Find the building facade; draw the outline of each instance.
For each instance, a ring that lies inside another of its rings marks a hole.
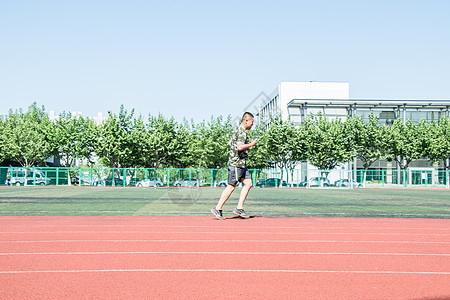
[[[257,115],[260,119],[268,119],[272,116],[280,116],[286,120],[290,118],[295,124],[299,124],[311,114],[315,115],[319,113],[329,118],[338,118],[345,119],[359,114],[367,121],[371,113],[378,117],[381,123],[392,124],[399,116],[405,122],[410,118],[414,123],[424,119],[429,122],[436,121],[443,116],[450,116],[450,100],[415,99],[354,99],[349,97],[349,83],[341,82],[281,82],[275,90],[267,97],[267,101],[258,110]],[[431,166],[428,160],[418,160],[410,163],[410,169],[428,170],[434,173],[441,167],[437,164]],[[351,163],[343,164],[340,168],[345,170],[356,178],[356,171],[363,168],[361,163],[357,160]],[[373,169],[399,170],[395,163],[381,160],[373,165]],[[311,164],[303,163],[298,167],[303,170],[315,169]],[[307,180],[310,176],[302,172],[300,180]]]

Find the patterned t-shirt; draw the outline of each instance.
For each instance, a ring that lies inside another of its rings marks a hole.
[[[249,143],[247,132],[242,126],[238,126],[240,127],[234,132],[232,137],[230,141],[230,152],[228,164],[230,166],[244,168],[246,165],[246,160],[248,153],[248,148],[247,150],[239,151],[237,149],[237,143],[248,144],[248,141]]]

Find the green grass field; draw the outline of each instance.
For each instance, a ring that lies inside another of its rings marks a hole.
[[[138,188],[106,187],[0,187],[0,215],[209,215],[211,208],[215,206],[223,188]],[[450,218],[450,190],[386,189],[319,189],[253,188],[250,193],[245,204],[245,209],[250,215],[272,217],[283,216],[375,217],[430,218]],[[224,215],[230,215],[237,202],[240,191],[238,187],[224,207]]]

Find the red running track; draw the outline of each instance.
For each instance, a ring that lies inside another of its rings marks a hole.
[[[197,299],[249,297],[267,299],[281,298],[294,299],[450,299],[450,220],[423,219],[302,218],[252,218],[247,220],[235,218],[220,221],[212,217],[8,217],[0,217],[0,299],[94,299],[193,298]]]

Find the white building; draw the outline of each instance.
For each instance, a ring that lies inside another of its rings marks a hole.
[[[410,119],[416,122],[422,119],[429,121],[436,121],[442,116],[450,116],[450,100],[435,100],[387,99],[350,99],[349,94],[349,83],[343,82],[281,82],[275,90],[258,106],[256,114],[259,119],[279,115],[285,120],[289,118],[296,124],[300,124],[302,120],[310,115],[320,113],[329,118],[345,118],[355,115],[360,115],[367,119],[371,112],[379,117],[380,121],[390,124],[400,116],[404,121]],[[419,160],[410,164],[410,169],[426,169],[434,173],[439,166],[430,166],[429,161]],[[347,176],[352,176],[356,178],[356,172],[348,172],[363,167],[356,159],[353,163],[343,164],[340,168],[346,171]],[[374,168],[395,170],[399,168],[395,164],[385,161],[379,161]],[[301,172],[301,181],[314,176],[318,174]],[[302,163],[300,169],[315,169],[311,165]]]
[[[94,121],[94,123],[98,125],[100,124],[108,118],[102,114],[104,113],[100,112],[98,112],[97,116],[89,116],[88,118]],[[48,115],[50,120],[53,121],[59,118],[59,115],[55,115],[55,111],[51,110]],[[72,111],[70,113],[72,117],[76,117],[83,116],[83,113],[79,111]]]
[[[354,115],[361,115],[367,119],[371,112],[380,117],[380,120],[390,121],[400,117],[405,120],[410,119],[416,122],[422,119],[430,121],[437,120],[442,116],[450,116],[450,100],[422,99],[353,99],[349,98],[349,83],[341,82],[281,82],[278,86],[266,99],[265,103],[259,106],[257,115],[262,116],[280,115],[285,119],[291,118],[294,123],[301,123],[302,119],[311,114],[316,114],[320,112],[324,115],[331,118],[340,117],[344,118]]]
[[[296,99],[303,99],[307,100],[320,99],[349,99],[349,83],[343,82],[316,82],[313,81],[309,82],[281,82],[278,86],[267,98],[266,102],[261,105],[257,114],[261,116],[281,115],[285,120],[294,112],[289,109],[291,102]],[[312,110],[307,113],[317,113],[317,110]]]

